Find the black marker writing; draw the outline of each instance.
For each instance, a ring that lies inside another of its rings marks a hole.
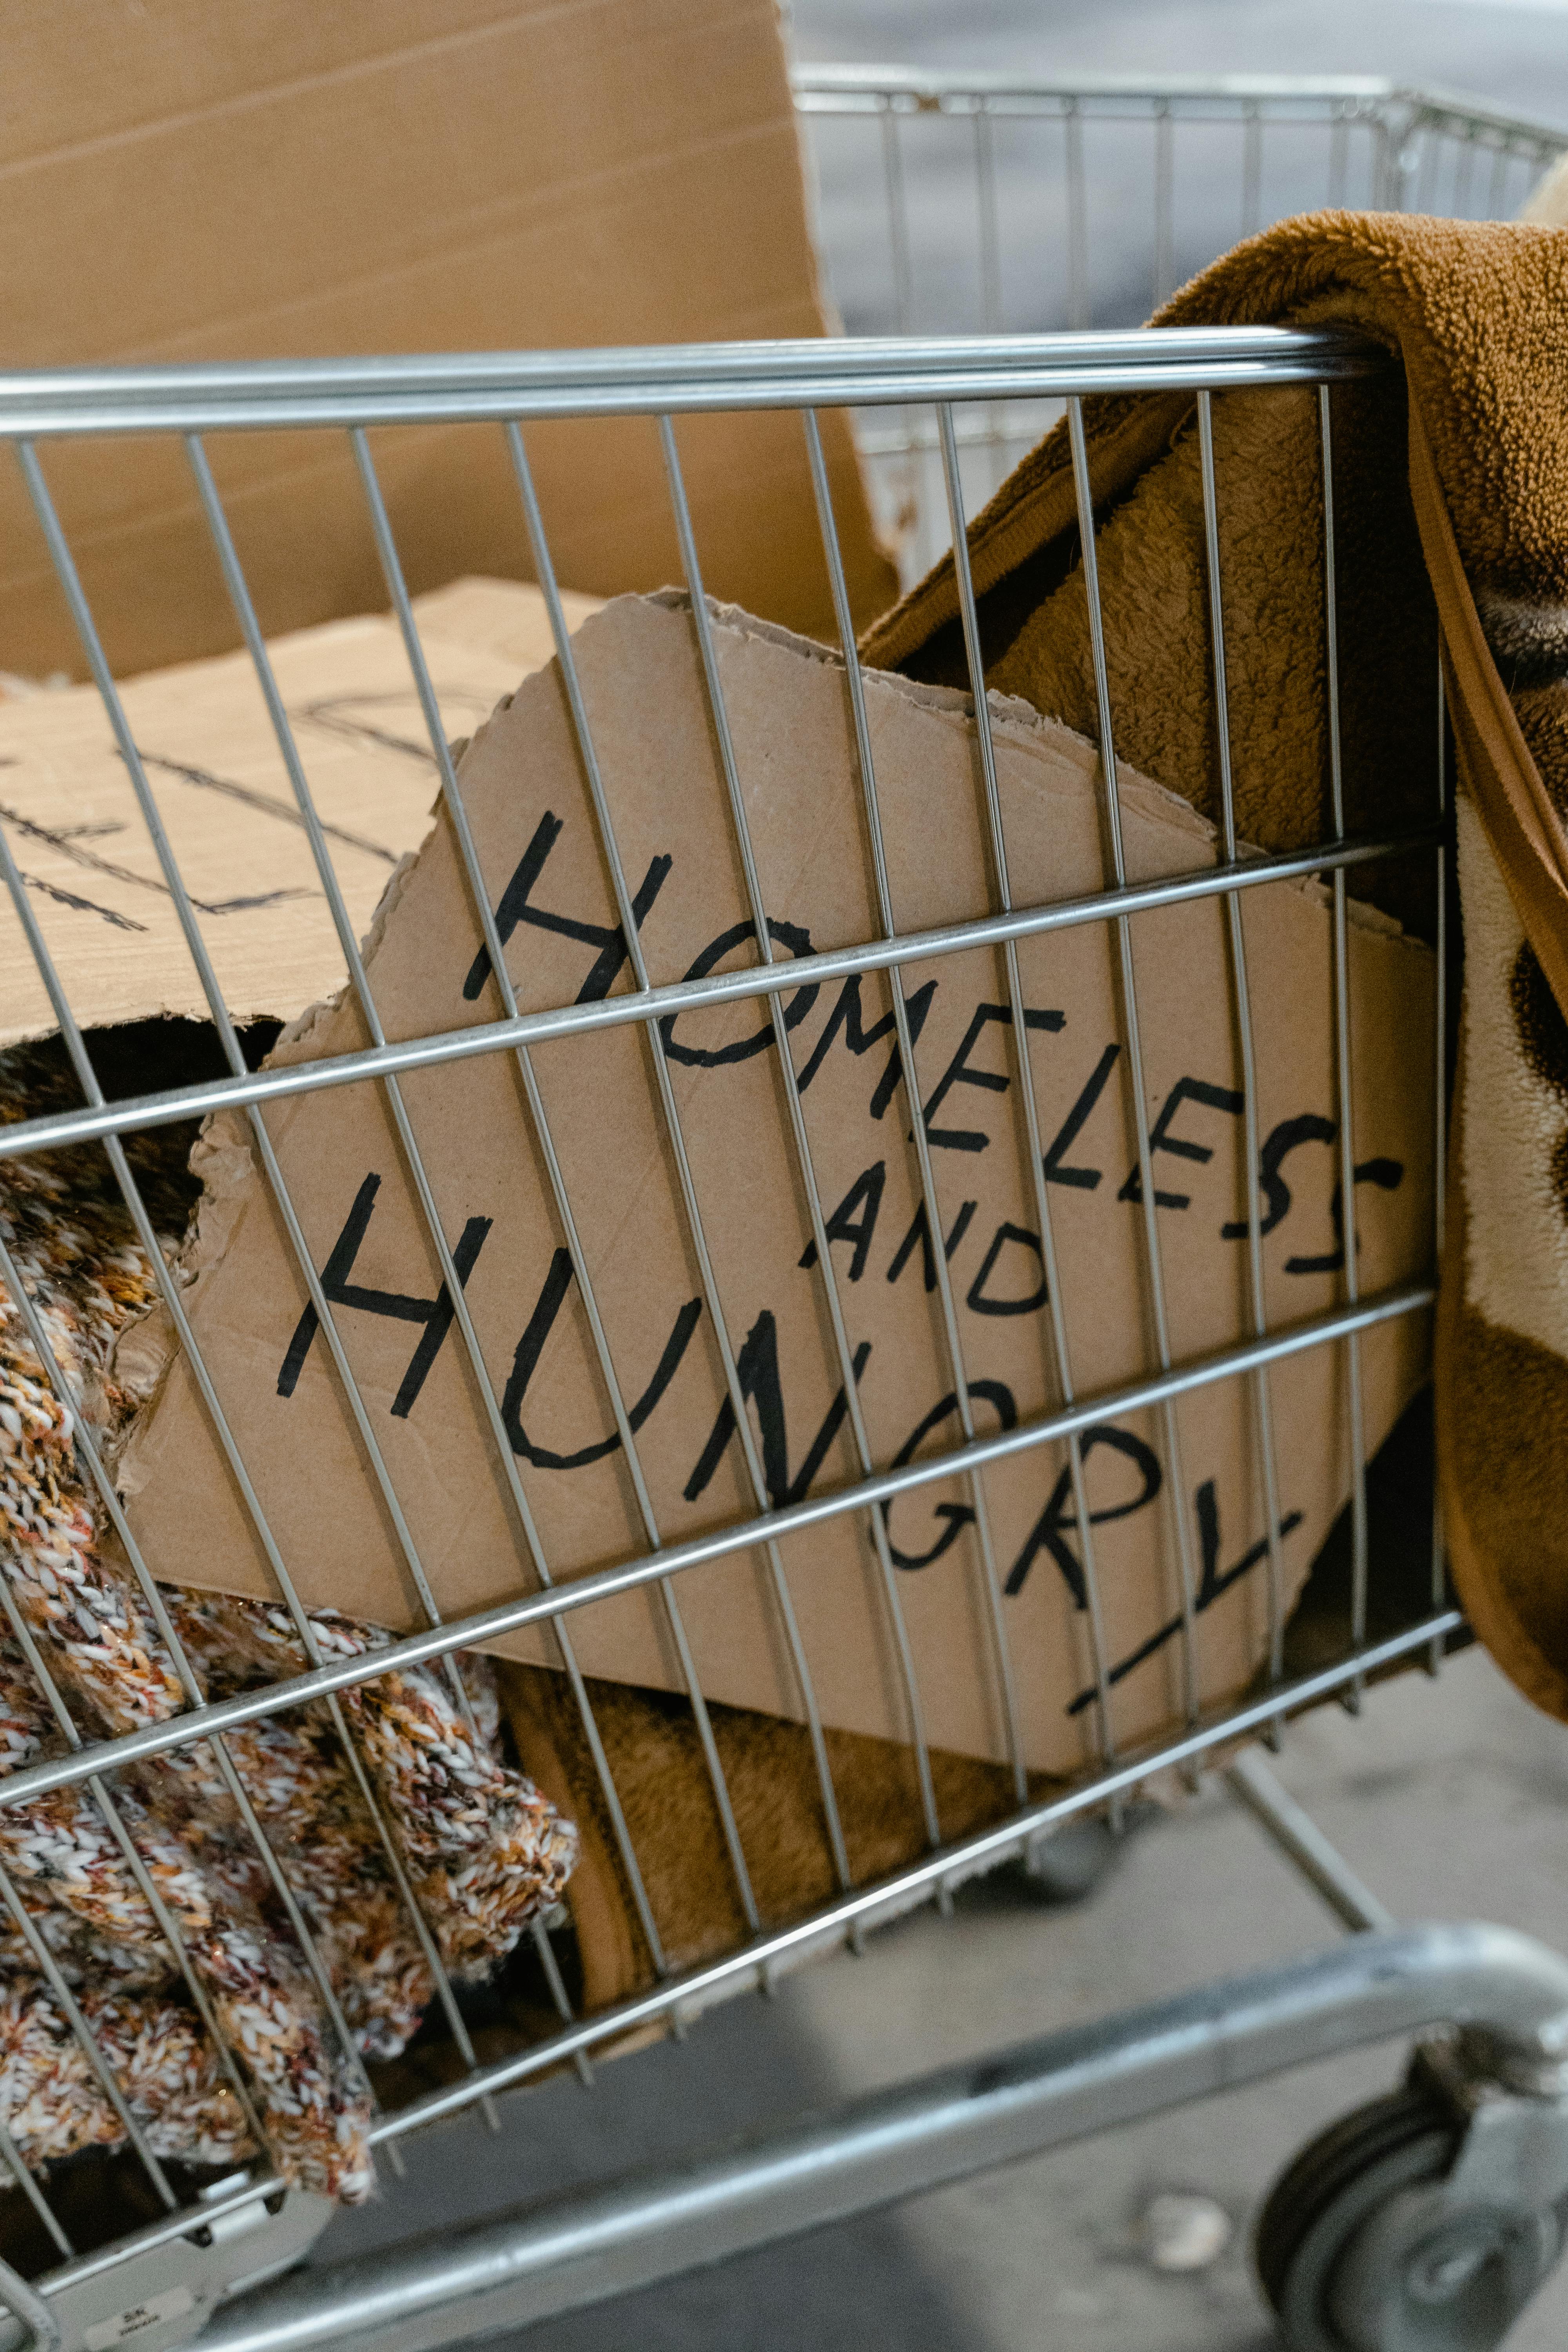
[[[900,1570],[914,1570],[927,1567],[943,1555],[975,1516],[972,1507],[943,1502],[932,1506],[932,1517],[945,1523],[942,1533],[924,1553],[906,1554],[892,1539],[890,1520],[891,1502],[881,1505],[890,1558]],[[912,1460],[926,1437],[958,1411],[957,1392],[949,1392],[923,1417],[896,1454],[891,1466],[897,1469]],[[979,1379],[967,1384],[970,1401],[984,1400],[993,1404],[1001,1429],[1011,1429],[1017,1422],[1016,1406],[1011,1391],[1002,1382]]]
[[[845,1389],[841,1384],[795,1477],[791,1477],[784,1399],[778,1369],[776,1327],[772,1312],[764,1309],[752,1326],[735,1362],[742,1396],[755,1404],[760,1434],[763,1479],[770,1503],[777,1509],[805,1498],[845,1418],[847,1408]],[[710,1483],[738,1426],[733,1404],[727,1395],[697,1465],[683,1491],[686,1501],[697,1500]],[[870,1342],[862,1342],[853,1359],[852,1370],[857,1387],[871,1351]]]
[[[1267,1138],[1260,1150],[1258,1179],[1267,1207],[1258,1230],[1265,1237],[1276,1228],[1291,1208],[1292,1193],[1281,1172],[1287,1157],[1308,1142],[1332,1143],[1338,1131],[1333,1122],[1316,1114],[1307,1113],[1280,1122]],[[1244,1219],[1222,1225],[1222,1239],[1245,1238],[1248,1226]]]
[[[1046,1181],[1072,1188],[1093,1191],[1100,1184],[1104,1171],[1093,1167],[1063,1165],[1064,1160],[1095,1108],[1120,1052],[1118,1043],[1108,1045],[1041,1161]]]
[[[603,1459],[621,1445],[620,1432],[564,1455],[530,1441],[521,1419],[521,1407],[531,1379],[573,1279],[574,1270],[568,1250],[556,1249],[531,1315],[518,1345],[501,1403],[503,1422],[513,1451],[540,1468],[572,1470]],[[674,1377],[702,1311],[701,1299],[694,1298],[680,1307],[650,1382],[626,1416],[634,1433],[638,1431],[657,1406]]]
[[[1213,1148],[1171,1131],[1174,1119],[1184,1105],[1190,1102],[1239,1118],[1245,1109],[1245,1097],[1240,1092],[1189,1076],[1182,1076],[1173,1087],[1149,1136],[1150,1153],[1162,1152],[1205,1165],[1214,1158]],[[1141,1176],[1135,1166],[1117,1196],[1121,1202],[1142,1202]],[[1157,1206],[1179,1210],[1190,1208],[1190,1194],[1163,1192],[1156,1188],[1154,1197]]]
[[[1006,1317],[1037,1312],[1047,1303],[1047,1294],[1040,1237],[1029,1229],[1005,1221],[1000,1224],[966,1297],[965,1303],[973,1313],[993,1317]],[[1036,1264],[1029,1269],[1037,1286],[1024,1297],[994,1297],[986,1288],[1005,1249],[1010,1244],[1020,1245],[1032,1254]]]
[[[378,1173],[365,1176],[320,1277],[322,1292],[328,1303],[394,1319],[419,1323],[425,1328],[390,1409],[395,1417],[407,1417],[423,1387],[453,1320],[455,1309],[445,1280],[434,1300],[352,1284],[349,1280],[370,1223],[382,1179]],[[277,1394],[292,1396],[320,1325],[314,1303],[306,1306],[291,1339],[278,1376]],[[451,1254],[456,1273],[464,1288],[493,1222],[487,1217],[470,1217]]]
[[[1332,1251],[1313,1256],[1295,1255],[1285,1261],[1284,1271],[1290,1276],[1338,1271],[1344,1264],[1344,1223],[1342,1183],[1336,1183],[1331,1201],[1331,1215],[1337,1244]],[[1354,1166],[1353,1183],[1358,1186],[1368,1182],[1384,1191],[1396,1190],[1404,1175],[1403,1162],[1385,1158],[1376,1158]]]
[[[896,1016],[891,1010],[868,1028],[862,1024],[861,975],[855,972],[847,980],[818,1039],[799,1076],[797,1087],[803,1095],[817,1073],[840,1029],[848,1050],[858,1057],[895,1031]],[[870,1117],[880,1120],[893,1097],[901,1075],[896,1036],[885,1066],[870,1097]],[[906,1010],[911,1043],[918,1042],[934,997],[938,982],[931,979],[906,998]]]
[[[860,1174],[824,1224],[826,1242],[846,1241],[854,1244],[847,1277],[853,1284],[861,1278],[869,1251],[886,1181],[886,1162],[879,1160]],[[808,1269],[817,1263],[817,1244],[813,1239],[797,1263],[802,1269]]]
[[[1067,1540],[1067,1530],[1077,1526],[1076,1512],[1069,1496],[1071,1480],[1070,1465],[1062,1469],[1045,1507],[1008,1573],[1004,1590],[1011,1597],[1020,1592],[1041,1549],[1049,1551],[1077,1607],[1087,1606],[1087,1584],[1083,1567]],[[1123,1518],[1145,1507],[1159,1495],[1163,1482],[1162,1465],[1152,1448],[1134,1433],[1111,1424],[1096,1424],[1083,1432],[1079,1456],[1085,1465],[1097,1450],[1104,1448],[1131,1461],[1139,1476],[1139,1490],[1130,1498],[1087,1511],[1090,1527]]]
[[[984,1131],[957,1129],[937,1129],[932,1121],[952,1088],[959,1084],[991,1092],[1005,1093],[1011,1083],[1010,1073],[973,1066],[968,1058],[989,1023],[1012,1027],[1011,1008],[984,1002],[977,1005],[959,1045],[925,1106],[924,1114],[927,1138],[931,1146],[973,1153],[985,1150],[991,1139]],[[1060,1010],[1025,1008],[1026,1030],[1061,1031],[1066,1016]]]
[[[563,822],[547,810],[541,819],[495,910],[496,929],[503,948],[521,922],[597,949],[597,957],[574,1001],[581,1004],[607,995],[629,953],[621,927],[603,925],[553,913],[531,904],[531,894],[563,829]],[[670,856],[655,856],[633,898],[632,912],[639,931],[674,864]],[[463,996],[470,1003],[478,998],[492,971],[489,948],[480,948],[463,983]]]
[[[896,1283],[918,1243],[921,1252],[925,1292],[935,1290],[937,1278],[926,1208],[922,1200],[909,1230],[899,1247],[889,1268],[887,1281]],[[944,1243],[944,1258],[950,1261],[963,1237],[979,1204],[971,1199],[962,1204]]]
[[[658,1024],[667,1055],[673,1060],[694,1066],[717,1067],[740,1063],[775,1045],[776,1040],[770,1015],[763,1007],[758,1027],[748,1036],[715,1049],[695,1047],[675,1041],[676,1014],[666,1015]],[[755,938],[755,926],[745,919],[721,933],[700,952],[682,977],[688,981],[705,977],[736,947]],[[812,952],[810,934],[804,927],[767,918],[768,937],[776,944],[787,947],[794,957]],[[819,992],[819,983],[811,983],[795,992],[784,1012],[784,1027],[792,1032],[809,1013]]]
[[[1266,1557],[1269,1548],[1267,1537],[1258,1540],[1228,1570],[1221,1572],[1218,1566],[1221,1544],[1219,1516],[1215,1484],[1211,1479],[1198,1487],[1194,1498],[1203,1556],[1203,1573],[1194,1604],[1194,1615],[1203,1613]],[[1181,1633],[1185,1619],[1177,1614],[1110,1670],[1106,1680],[1114,1686]],[[1068,1706],[1068,1717],[1078,1715],[1093,1704],[1099,1693],[1092,1688],[1080,1692]],[[1286,1538],[1301,1522],[1303,1514],[1291,1510],[1279,1521],[1279,1538]]]

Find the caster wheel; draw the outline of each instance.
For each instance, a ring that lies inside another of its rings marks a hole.
[[[1047,1906],[1062,1906],[1083,1901],[1096,1892],[1123,1857],[1131,1833],[1152,1823],[1160,1811],[1154,1804],[1136,1802],[1126,1809],[1120,1830],[1114,1832],[1108,1822],[1098,1817],[1080,1820],[1039,1839],[1028,1855],[1016,1865],[1019,1880],[1035,1898]]]
[[[1290,2352],[1493,2352],[1563,2252],[1568,2200],[1541,2211],[1450,2197],[1443,2187],[1464,2133],[1436,2099],[1408,2087],[1352,2113],[1304,2148],[1276,2184],[1257,2226],[1254,2260]]]
[[[1037,1899],[1048,1906],[1063,1906],[1083,1901],[1096,1890],[1120,1859],[1120,1841],[1103,1821],[1092,1820],[1072,1824],[1042,1840],[1017,1869],[1023,1883]]]

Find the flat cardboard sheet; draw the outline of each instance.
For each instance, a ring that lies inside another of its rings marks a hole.
[[[512,1057],[498,1051],[405,1076],[405,1097],[551,1571],[562,1580],[625,1558],[755,1511],[643,1031],[629,1024],[538,1046],[533,1066],[646,1482],[640,1502],[595,1361],[589,1325]],[[779,1548],[806,1658],[827,1724],[907,1738],[911,1722],[889,1612],[906,1621],[925,1734],[948,1748],[1005,1756],[1009,1686],[1029,1765],[1076,1765],[1092,1718],[1091,1613],[1065,1453],[1055,1444],[896,1498],[886,1516],[894,1570],[883,1583],[865,1513],[831,1518]],[[359,1084],[292,1098],[267,1121],[395,1491],[443,1615],[455,1618],[535,1582],[381,1091]],[[1267,1651],[1271,1581],[1255,1383],[1234,1380],[1089,1426],[1082,1453],[1117,1738],[1131,1740],[1244,1685]],[[408,1572],[239,1118],[220,1118],[197,1150],[209,1190],[189,1258],[188,1309],[285,1558],[305,1598],[405,1627],[419,1616]],[[768,1020],[754,1003],[681,1014],[663,1034],[690,1175],[768,1496],[780,1504],[853,1481],[859,1468]],[[794,990],[782,1000],[872,1460],[898,1465],[955,1440],[960,1418],[883,976]],[[1060,1396],[1000,952],[985,948],[909,965],[904,981],[968,1394],[981,1433],[1024,1424]],[[671,597],[615,600],[575,639],[610,809],[656,982],[751,961],[753,945],[689,609]],[[1087,1397],[1152,1368],[1150,1293],[1109,926],[1096,921],[1021,941],[1018,953],[1073,1384]],[[1222,904],[1210,899],[1143,913],[1131,922],[1170,1347],[1179,1361],[1249,1335],[1242,1107]],[[842,667],[821,649],[727,612],[715,620],[721,677],[772,934],[782,957],[876,937],[875,902]],[[459,777],[523,1007],[625,990],[629,979],[557,670],[530,677],[467,749]],[[1240,899],[1256,1035],[1268,1317],[1291,1324],[1342,1298],[1329,900],[1317,884],[1275,884]],[[1420,1272],[1431,1237],[1429,1057],[1433,958],[1375,915],[1356,910],[1349,931],[1357,1225],[1364,1294]],[[903,931],[976,916],[994,904],[973,719],[956,695],[873,676],[868,704],[894,913]],[[182,1360],[174,1359],[121,1464],[133,1527],[159,1576],[261,1593],[265,1568]],[[445,818],[383,907],[368,969],[386,1032],[400,1038],[495,1018],[499,1000]],[[996,703],[996,770],[1016,904],[1072,898],[1101,884],[1095,751],[1059,725]],[[1350,1489],[1344,1349],[1300,1353],[1270,1371],[1283,1613]],[[768,1560],[738,1553],[681,1577],[679,1608],[710,1697],[795,1716],[803,1707]],[[678,1687],[671,1618],[651,1587],[574,1614],[573,1642],[586,1673]],[[1127,770],[1120,782],[1127,866],[1135,879],[1212,864],[1214,834],[1184,803]],[[1366,1442],[1374,1449],[1423,1376],[1425,1334],[1412,1317],[1368,1331],[1360,1345]],[[279,1055],[313,1060],[365,1042],[357,1010],[342,1002],[302,1020]],[[141,1326],[131,1372],[149,1380],[167,1336]],[[1197,1620],[1190,1662],[1180,1636],[1183,1549]],[[553,1663],[548,1637],[525,1634],[516,1654]]]
[[[152,675],[123,688],[124,710],[230,1010],[237,1019],[290,1018],[343,982],[345,965],[288,775],[248,655],[242,652]],[[96,688],[87,686],[0,701],[0,814],[78,1021],[92,1029],[171,1013],[205,1019],[209,1012],[128,772]],[[356,934],[363,932],[398,861],[425,838],[439,778],[396,621],[373,614],[331,623],[275,642],[269,656]],[[514,583],[468,579],[416,600],[416,617],[449,740],[469,735],[523,674],[552,657],[548,616],[538,589]],[[53,1013],[21,928],[6,904],[0,912],[0,1046],[53,1030]],[[574,625],[595,607],[591,599],[565,599]]]
[[[0,362],[10,368],[543,349],[818,335],[830,322],[820,291],[775,0],[378,0],[374,8],[266,0],[223,11],[221,38],[208,0],[0,0],[6,262]],[[178,435],[40,443],[42,461],[117,676],[179,663],[240,643]],[[211,435],[206,447],[266,632],[272,636],[384,604],[385,591],[347,435],[325,431]],[[799,417],[761,414],[683,420],[680,444],[709,587],[793,625],[829,634],[832,615]],[[652,589],[682,577],[654,421],[634,418],[531,427],[529,448],[561,580],[586,592]],[[419,592],[466,573],[531,577],[521,510],[500,425],[384,429],[371,438],[410,588]],[[0,670],[89,675],[16,467],[0,467]],[[846,419],[821,419],[852,600],[866,621],[897,595],[895,570],[875,544]]]

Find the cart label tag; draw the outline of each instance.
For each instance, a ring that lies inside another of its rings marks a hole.
[[[84,2330],[83,2341],[88,2352],[113,2352],[113,2348],[163,2323],[187,2314],[195,2308],[195,2299],[188,2286],[176,2286],[122,2311],[109,2319]]]

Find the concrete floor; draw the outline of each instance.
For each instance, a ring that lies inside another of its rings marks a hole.
[[[970,1890],[951,1922],[925,1914],[879,1935],[862,1961],[837,1958],[799,1976],[769,2002],[751,1998],[710,2016],[682,2046],[665,2044],[603,2068],[592,2094],[565,2079],[508,2102],[500,2143],[468,2121],[411,2144],[408,2177],[369,2208],[336,2218],[320,2249],[328,2261],[512,2201],[672,2157],[851,2093],[1334,1939],[1336,1925],[1219,1787],[1134,1836],[1113,1877],[1082,1906],[1050,1911],[1005,1881]],[[515,2337],[533,2352],[1260,2352],[1275,2341],[1248,2273],[1247,2229],[1270,2180],[1305,2137],[1396,2080],[1399,2052],[1362,2053],[1094,2140]],[[1520,1927],[1568,1951],[1568,1871],[1563,1868],[1568,1732],[1536,1714],[1477,1650],[1451,1663],[1437,1685],[1415,1675],[1373,1695],[1359,1722],[1328,1709],[1299,1727],[1278,1766],[1281,1776],[1396,1916],[1489,1918]],[[1203,2192],[1233,2219],[1231,2244],[1211,2268],[1184,2276],[1153,2269],[1138,2229],[1152,2197],[1167,2190]],[[1549,2286],[1510,2339],[1510,2352],[1558,2352],[1568,2336],[1568,2271]]]

